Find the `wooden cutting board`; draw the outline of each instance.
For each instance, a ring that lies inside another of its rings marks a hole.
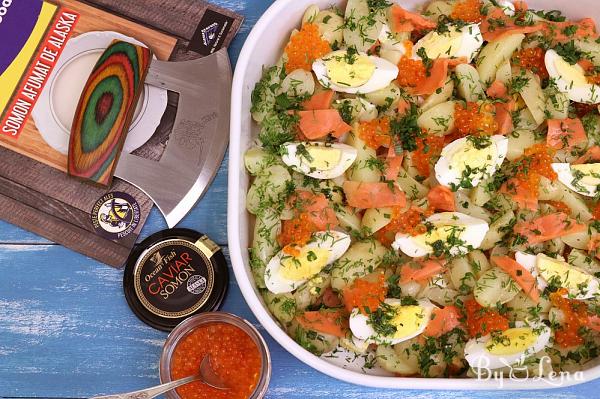
[[[135,242],[153,205],[149,197],[132,185],[120,179],[115,179],[113,185],[107,190],[78,181],[66,175],[66,156],[51,148],[44,140],[30,117],[18,140],[0,135],[0,218],[117,268],[122,266]],[[76,11],[80,16],[72,37],[85,32],[111,30],[133,37],[149,46],[159,59],[175,61],[203,57],[202,51],[198,51],[198,31],[215,13],[229,17],[231,22],[229,29],[222,42],[222,46],[227,46],[241,27],[242,19],[239,15],[198,0],[169,0],[167,7],[164,1],[152,0],[91,0],[84,3],[72,0],[54,0],[55,4]],[[116,191],[124,192],[132,196],[140,206],[140,223],[131,235],[117,240],[104,238],[96,233],[92,224],[91,212],[97,200],[107,193]],[[176,95],[170,92],[168,106],[159,126],[151,139],[133,153],[148,159],[159,160],[164,150],[176,114],[177,104]]]

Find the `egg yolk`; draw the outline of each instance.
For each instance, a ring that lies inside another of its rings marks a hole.
[[[309,155],[307,164],[311,167],[320,170],[324,171],[332,169],[340,163],[342,153],[339,149],[330,147],[320,146],[308,146],[306,149]]]
[[[327,264],[329,259],[330,251],[326,249],[313,247],[308,249],[307,247],[299,249],[298,253],[291,256],[284,256],[281,261],[281,265],[280,270],[281,276],[289,280],[296,281],[307,279],[320,272]]]
[[[596,186],[600,185],[600,164],[579,164],[577,165],[571,165],[571,170],[574,170],[578,172],[583,176],[579,180],[580,182],[587,185]]]
[[[592,276],[586,274],[576,269],[565,262],[547,257],[538,257],[536,266],[541,276],[547,281],[551,281],[558,280],[564,288],[578,292],[586,287],[590,283]]]
[[[476,171],[481,173],[489,169],[493,164],[493,160],[498,158],[497,146],[493,142],[485,148],[478,148],[472,140],[466,140],[464,144],[453,149],[445,154],[443,151],[442,155],[449,158],[449,164],[451,169],[457,172],[459,176],[462,176],[464,171],[466,171],[468,166],[474,173]]]
[[[344,51],[337,51],[328,56],[324,60],[328,76],[331,81],[338,86],[353,87],[358,87],[364,85],[373,75],[376,69],[375,65],[368,56],[356,54],[352,54]]]
[[[583,69],[580,65],[576,64],[572,65],[567,62],[561,57],[557,57],[554,61],[554,65],[559,75],[568,82],[570,87],[576,87],[583,86],[588,84],[587,78]]]
[[[424,49],[428,57],[432,59],[439,58],[449,58],[454,56],[459,50],[463,40],[463,33],[454,29],[448,32],[440,33],[436,31],[432,31],[422,38],[419,42],[419,47]]]
[[[521,353],[535,344],[538,336],[531,328],[524,327],[520,328],[511,328],[492,338],[486,346],[486,350],[490,353],[496,355],[512,355]]]
[[[413,237],[413,241],[418,245],[424,248],[429,248],[433,246],[433,244],[440,241],[445,244],[452,241],[449,238],[460,239],[461,234],[466,230],[466,226],[460,224],[455,221],[437,221],[431,230],[423,234]]]
[[[394,309],[395,314],[390,323],[396,327],[396,331],[393,336],[393,339],[399,339],[413,334],[419,330],[422,326],[428,322],[425,318],[425,313],[423,307],[416,305],[410,305],[406,306],[395,306]]]

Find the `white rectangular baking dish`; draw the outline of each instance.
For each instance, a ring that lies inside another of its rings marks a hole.
[[[305,350],[284,332],[270,314],[255,286],[249,264],[247,248],[251,245],[253,221],[246,209],[246,195],[249,185],[249,176],[244,168],[243,155],[257,135],[258,130],[250,115],[251,93],[256,82],[261,78],[263,66],[273,65],[281,54],[292,29],[299,26],[303,13],[310,4],[317,4],[323,9],[335,4],[344,9],[346,0],[277,0],[270,6],[251,31],[240,54],[234,74],[232,93],[229,159],[228,232],[230,255],[236,279],[246,301],[259,321],[277,342],[298,359],[317,370],[335,378],[348,382],[372,387],[410,389],[440,389],[469,390],[498,389],[545,389],[579,384],[600,377],[600,365],[590,366],[580,374],[561,379],[559,375],[552,382],[538,379],[512,380],[505,378],[501,383],[497,380],[423,378],[417,378],[371,375],[343,368],[333,360],[316,356]],[[550,10],[558,9],[571,19],[593,17],[600,24],[600,9],[598,0],[528,0],[529,8]],[[405,8],[412,9],[428,0],[395,0]]]

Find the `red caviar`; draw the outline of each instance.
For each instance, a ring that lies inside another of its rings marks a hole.
[[[398,66],[398,71],[397,82],[400,86],[405,87],[416,87],[426,79],[426,69],[424,63],[420,60],[415,60],[405,56],[400,59]]]
[[[553,305],[561,310],[564,314],[565,320],[561,327],[554,331],[554,341],[563,347],[568,347],[582,344],[584,342],[580,334],[580,328],[587,324],[588,317],[587,308],[584,302],[576,300],[572,300],[562,297],[567,293],[564,288],[550,294],[550,299]]]
[[[257,346],[248,334],[236,326],[226,323],[212,323],[197,327],[193,330],[178,343],[173,354],[171,364],[171,379],[175,380],[196,374],[203,359],[206,355],[210,355],[212,369],[230,389],[226,390],[218,390],[198,381],[177,388],[177,392],[182,399],[245,399],[250,397],[258,382],[261,370],[261,356]]]
[[[482,2],[479,0],[464,0],[455,4],[451,14],[451,18],[467,22],[478,23],[482,21],[484,16],[481,14]]]
[[[600,220],[600,203],[599,203],[595,205],[592,211],[592,216],[594,220]]]
[[[474,102],[467,102],[466,107],[459,103],[455,104],[455,123],[456,135],[455,139],[467,136],[468,135],[494,135],[498,130],[498,126],[494,114],[494,106],[489,103],[482,104],[480,105]]]
[[[395,233],[402,233],[414,236],[425,233],[427,230],[423,223],[424,219],[433,214],[433,210],[426,210],[416,207],[412,207],[406,211],[399,207],[394,207],[392,212],[390,224],[389,223],[375,233],[376,238],[383,244],[389,246],[394,241]]]
[[[358,133],[360,138],[365,141],[366,145],[374,149],[377,149],[382,146],[389,146],[391,142],[390,129],[390,123],[389,118],[385,117],[360,123]]]
[[[348,311],[351,311],[355,308],[359,308],[363,314],[367,314],[370,312],[375,311],[384,300],[387,293],[387,289],[385,285],[385,275],[381,272],[377,277],[375,281],[370,281],[364,278],[356,279],[351,285],[344,288],[343,291],[343,297],[345,306]]]
[[[317,24],[308,23],[303,25],[300,31],[291,37],[290,41],[286,47],[285,52],[288,58],[286,65],[286,72],[289,73],[297,69],[303,69],[307,71],[311,71],[313,62],[332,51],[328,42],[321,37]]]
[[[545,144],[541,143],[525,149],[524,154],[517,162],[517,172],[514,177],[524,184],[536,198],[539,189],[540,175],[552,180],[557,180],[557,175],[552,168],[552,155],[555,151]]]
[[[304,212],[292,219],[283,221],[281,233],[278,238],[280,245],[284,246],[284,251],[288,251],[287,254],[293,255],[294,245],[302,246],[309,241],[313,233],[319,230],[315,224],[311,219],[309,213]]]
[[[513,59],[513,63],[520,66],[525,69],[529,70],[538,75],[541,79],[545,79],[549,77],[547,69],[546,69],[544,57],[545,57],[545,52],[542,48],[538,47],[532,48],[526,48],[519,51],[514,55]]]
[[[568,215],[571,214],[571,210],[569,206],[564,202],[560,201],[550,200],[545,202],[554,207],[557,211],[562,212]]]
[[[412,154],[412,160],[414,165],[421,176],[429,178],[431,169],[430,167],[432,158],[436,157],[441,154],[441,152],[444,146],[444,136],[428,135],[424,138],[418,137],[416,139],[417,149]]]
[[[495,331],[503,331],[509,329],[509,323],[508,319],[495,310],[487,309],[482,306],[474,300],[469,300],[465,302],[466,321],[468,333],[471,337],[484,336]]]

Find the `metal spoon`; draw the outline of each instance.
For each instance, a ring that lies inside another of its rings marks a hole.
[[[183,385],[196,381],[200,381],[214,388],[224,390],[229,389],[222,381],[218,375],[212,370],[210,359],[210,355],[206,355],[201,362],[198,374],[187,377],[150,388],[139,390],[134,392],[102,396],[97,396],[89,399],[150,399]]]

